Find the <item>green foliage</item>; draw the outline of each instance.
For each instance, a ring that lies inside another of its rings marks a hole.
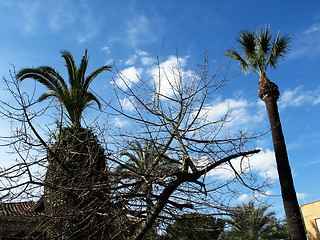
[[[88,64],[87,49],[78,68],[76,65],[73,56],[69,51],[62,51],[61,53],[66,63],[66,66],[68,70],[69,82],[69,87],[64,79],[54,68],[47,66],[43,66],[36,68],[27,68],[20,70],[17,74],[17,78],[21,80],[32,78],[45,86],[50,90],[39,97],[39,101],[43,101],[50,97],[56,97],[66,109],[72,125],[79,127],[82,114],[85,108],[89,106],[92,101],[96,102],[100,109],[100,103],[94,94],[89,91],[89,87],[92,81],[102,72],[106,70],[111,70],[111,66],[104,66],[99,68],[86,77],[85,76]]]
[[[288,235],[285,227],[275,216],[275,212],[267,212],[268,206],[255,207],[254,202],[249,202],[248,204],[244,204],[236,206],[232,212],[229,220],[226,222],[231,225],[231,230],[225,233],[222,239],[227,240],[263,240],[280,239],[284,239],[288,237]]]
[[[223,231],[225,224],[224,220],[215,218],[211,216],[204,215],[199,213],[193,213],[189,214],[185,214],[175,221],[173,225],[171,225],[167,228],[166,235],[162,238],[169,240],[173,239],[178,240],[213,240],[217,239]]]
[[[106,168],[106,159],[104,151],[97,138],[91,130],[77,127],[67,127],[61,129],[56,141],[52,147],[53,156],[49,156],[49,164],[46,175],[46,182],[48,185],[45,189],[46,202],[45,207],[46,214],[54,220],[49,232],[50,236],[56,236],[60,235],[67,239],[81,239],[82,234],[91,235],[102,236],[108,232],[108,224],[101,224],[105,221],[103,218],[107,211],[109,186]],[[89,219],[93,222],[84,222],[84,219]]]
[[[89,129],[73,127],[65,127],[60,130],[60,132],[52,149],[59,157],[62,162],[63,167],[69,169],[67,170],[75,174],[78,174],[82,172],[85,174],[91,174],[90,171],[100,171],[104,169],[106,161],[105,158],[104,150],[98,140],[94,133]]]
[[[164,174],[168,174],[168,169],[173,170],[176,165],[173,161],[163,156],[161,159],[157,159],[160,150],[150,141],[145,141],[144,145],[142,145],[137,141],[130,144],[128,150],[123,152],[121,155],[127,157],[125,164],[119,166],[116,171],[120,174],[122,178],[133,179],[145,177],[146,179],[154,177],[160,177],[164,175]]]
[[[266,26],[266,28],[251,32],[247,30],[240,31],[239,35],[237,40],[240,45],[242,49],[242,55],[234,48],[229,49],[226,51],[226,55],[238,61],[243,71],[246,72],[253,70],[257,72],[261,75],[266,73],[267,68],[270,67],[275,69],[279,60],[284,58],[288,50],[288,45],[291,39],[291,36],[281,36],[279,32],[274,38],[270,32],[270,28]]]

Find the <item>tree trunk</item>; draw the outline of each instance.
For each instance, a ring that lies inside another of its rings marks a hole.
[[[286,147],[285,141],[280,120],[279,112],[278,111],[277,100],[279,96],[278,86],[272,82],[264,76],[260,77],[259,85],[260,83],[259,96],[265,103],[268,114],[272,135],[274,149],[281,190],[282,197],[286,216],[290,239],[297,240],[302,240],[306,239],[306,236],[299,206],[294,186],[291,170],[289,163]]]

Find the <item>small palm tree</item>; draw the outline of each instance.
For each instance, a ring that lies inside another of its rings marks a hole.
[[[140,142],[135,142],[130,144],[128,150],[120,154],[129,158],[128,159],[124,165],[119,167],[118,170],[123,174],[125,178],[133,178],[146,177],[146,176],[151,174],[151,172],[148,174],[149,171],[152,166],[153,162],[155,158],[156,154],[154,146],[147,142],[146,141],[145,146],[142,146]]]
[[[222,219],[195,212],[196,213],[192,213],[184,214],[179,218],[171,225],[167,226],[166,233],[162,239],[169,240],[217,240],[224,230],[225,226],[225,221]]]
[[[50,97],[56,97],[65,108],[68,114],[68,116],[73,126],[77,127],[81,127],[81,119],[84,109],[90,105],[92,101],[96,102],[99,108],[101,107],[99,101],[94,94],[89,91],[89,87],[93,80],[102,72],[106,70],[108,71],[112,70],[110,66],[103,66],[99,68],[86,77],[85,76],[88,64],[87,49],[78,68],[70,51],[62,51],[61,54],[65,61],[68,72],[69,82],[69,86],[63,77],[54,68],[47,66],[43,66],[36,68],[27,68],[20,70],[17,74],[17,78],[22,81],[25,79],[30,78],[35,80],[47,87],[50,90],[40,96],[38,101],[42,101]]]
[[[292,177],[291,169],[289,163],[287,151],[278,110],[277,101],[280,95],[277,85],[269,80],[266,75],[266,72],[269,67],[275,69],[280,59],[283,59],[288,51],[288,47],[291,37],[289,36],[281,36],[279,32],[274,39],[273,36],[270,32],[269,26],[264,29],[252,32],[245,30],[240,32],[237,40],[241,47],[244,54],[240,55],[234,47],[226,51],[226,55],[234,59],[239,61],[241,67],[244,72],[252,70],[256,71],[260,75],[259,82],[260,87],[258,92],[261,99],[265,103],[269,118],[277,166],[282,195],[287,221],[289,233],[292,239],[306,239],[303,223],[297,199]]]
[[[155,147],[149,142],[147,140],[144,146],[137,141],[130,144],[128,150],[120,154],[128,158],[125,164],[119,166],[116,171],[122,176],[120,177],[129,181],[135,180],[144,182],[142,188],[145,195],[147,206],[147,213],[152,204],[151,196],[153,188],[152,185],[152,176],[156,170],[152,169],[155,158],[157,153]]]
[[[230,217],[227,221],[231,226],[231,230],[225,234],[223,239],[246,240],[255,240],[262,239],[260,240],[283,239],[287,237],[287,235],[284,226],[279,223],[275,216],[275,212],[267,212],[269,206],[256,207],[253,201],[248,203],[236,206],[231,212]]]
[[[141,190],[145,196],[146,208],[147,215],[149,214],[153,205],[152,199],[153,189],[153,182],[158,178],[163,177],[171,171],[174,171],[176,164],[171,160],[166,158],[162,158],[156,165],[155,161],[159,154],[159,151],[156,147],[153,142],[145,140],[144,145],[137,141],[130,144],[128,150],[122,153],[121,155],[127,157],[127,161],[123,164],[118,167],[116,171],[122,179],[125,179],[129,181],[141,181]]]

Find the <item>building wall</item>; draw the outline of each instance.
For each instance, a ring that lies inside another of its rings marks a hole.
[[[309,240],[320,240],[320,234],[318,228],[318,227],[316,224],[316,219],[320,218],[320,201],[315,201],[317,202],[314,202],[302,205],[301,208],[307,232]]]

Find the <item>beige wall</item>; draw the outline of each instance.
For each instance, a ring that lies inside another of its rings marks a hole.
[[[309,239],[310,240],[320,240],[320,234],[316,225],[316,223],[315,219],[320,218],[320,201],[316,201],[311,203],[302,205],[301,208],[307,232]]]

